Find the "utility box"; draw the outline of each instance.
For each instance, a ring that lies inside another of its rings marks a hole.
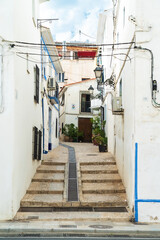
[[[113,97],[112,102],[112,114],[115,115],[122,115],[124,111],[122,107],[122,97]]]

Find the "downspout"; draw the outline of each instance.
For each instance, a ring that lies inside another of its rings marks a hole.
[[[138,50],[148,51],[150,53],[151,57],[151,78],[150,76],[151,80],[151,93],[152,105],[155,107],[160,108],[160,103],[157,103],[156,100],[157,84],[157,82],[158,81],[154,80],[153,76],[154,68],[154,58],[153,53],[150,49],[141,47],[140,45],[139,47],[137,46],[133,47]]]
[[[0,44],[0,113],[3,113],[4,112],[3,99],[3,73],[4,75],[3,66],[4,68],[3,59],[3,46],[4,45]]]

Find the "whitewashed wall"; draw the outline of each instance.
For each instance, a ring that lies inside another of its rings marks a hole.
[[[41,129],[41,100],[39,104],[34,104],[34,72],[33,70],[34,64],[29,64],[30,68],[30,74],[27,73],[27,64],[25,60],[19,58],[13,54],[12,48],[6,52],[7,48],[6,46],[5,53],[3,71],[3,99],[4,109],[3,113],[0,113],[0,133],[1,131],[0,140],[0,160],[1,164],[0,175],[0,190],[1,194],[0,209],[0,219],[10,219],[14,216],[20,205],[20,201],[24,195],[34,174],[39,162],[32,160],[32,129],[34,125]],[[32,22],[32,0],[24,1],[18,0],[14,1],[10,0],[2,0],[1,3],[0,13],[1,19],[0,30],[0,34],[4,39],[11,40],[34,42],[40,42],[40,37],[39,32]]]
[[[90,118],[94,116],[92,115],[94,114],[98,113],[94,111],[93,113],[81,113],[80,110],[80,93],[82,92],[90,94],[89,93],[88,88],[89,88],[91,84],[95,90],[94,89],[94,94],[95,96],[98,92],[96,88],[97,88],[97,83],[95,79],[94,80],[84,81],[80,83],[74,84],[66,87],[67,89],[65,92],[65,105],[60,107],[60,126],[62,126],[62,121],[64,125],[67,124],[73,123],[74,125],[78,127],[78,117]],[[75,108],[72,108],[72,106],[74,103]],[[60,100],[61,102],[61,98],[60,96]]]
[[[135,143],[138,142],[138,198],[144,200],[151,199],[155,200],[160,199],[159,184],[158,178],[160,169],[159,156],[160,139],[159,135],[160,121],[159,123],[160,115],[159,110],[154,108],[151,103],[151,89],[150,85],[151,67],[151,57],[149,52],[140,50],[131,50],[129,54],[130,59],[128,58],[126,62],[114,59],[112,66],[116,75],[117,84],[115,94],[119,97],[119,83],[122,78],[122,100],[124,111],[124,116],[117,116],[113,117],[109,112],[110,104],[110,96],[106,100],[106,104],[108,104],[107,114],[108,124],[108,128],[114,129],[115,141],[113,141],[113,134],[109,140],[109,149],[115,154],[120,174],[126,188],[127,196],[131,210],[134,206],[135,158]],[[160,75],[159,64],[159,42],[160,38],[159,25],[159,10],[160,4],[158,0],[152,1],[131,1],[121,0],[119,7],[117,18],[116,35],[115,42],[131,42],[135,33],[136,45],[151,49],[154,56],[154,79],[158,80]],[[144,222],[160,222],[160,213],[159,209],[160,203],[150,203],[144,202],[138,204],[138,211],[139,221]],[[157,97],[157,101],[160,102],[160,97],[158,92]],[[125,25],[124,22],[124,14],[123,16],[124,6],[125,8]],[[124,54],[128,50],[119,50]],[[158,90],[160,86],[158,81]],[[108,132],[108,136],[110,136],[110,132]],[[106,64],[106,69],[109,68]],[[134,18],[136,22],[133,22]]]
[[[95,69],[96,60],[88,60],[90,59],[84,60],[83,59],[77,60],[64,60],[64,58],[61,62],[63,70],[64,70],[65,74],[65,79],[69,79],[67,80],[67,84],[77,82],[82,81],[82,78],[95,78],[95,75],[93,70]]]

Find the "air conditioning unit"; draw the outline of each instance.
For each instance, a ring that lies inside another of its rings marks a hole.
[[[122,107],[122,97],[113,97],[112,102],[112,114],[115,115],[119,115],[123,114],[123,110],[124,111]]]
[[[57,89],[56,88],[56,82],[55,78],[50,78],[49,76],[48,80],[48,84],[47,85],[48,89],[53,90]]]

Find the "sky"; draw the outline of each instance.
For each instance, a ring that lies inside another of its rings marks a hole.
[[[50,27],[53,37],[55,41],[65,41],[69,42],[73,41],[90,42],[95,42],[97,33],[98,19],[99,13],[103,12],[103,11],[112,7],[112,0],[51,0],[48,2],[42,3],[40,9],[40,18],[58,18],[58,21],[54,21],[50,23],[45,24],[45,26]]]

